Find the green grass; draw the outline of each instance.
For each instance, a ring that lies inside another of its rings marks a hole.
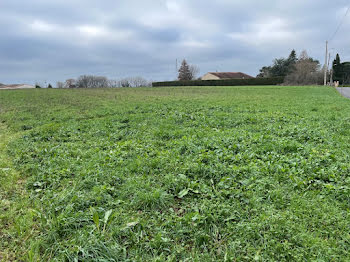
[[[179,87],[171,88],[76,90],[32,90],[0,91],[0,239],[0,260],[56,261],[350,261],[350,156],[350,101],[340,96],[334,89],[327,87]]]

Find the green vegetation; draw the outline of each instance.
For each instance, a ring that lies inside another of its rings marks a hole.
[[[176,81],[156,82],[152,83],[153,87],[159,87],[182,86],[252,86],[263,85],[267,86],[276,85],[282,84],[284,81],[284,77],[274,77],[272,78],[264,78],[242,79],[236,79],[214,80],[196,80]]]
[[[337,54],[335,59],[332,64],[333,72],[332,70],[333,76],[333,80],[335,81],[339,81],[341,85],[346,85],[350,83],[350,62],[341,62],[339,54]]]
[[[308,55],[306,50],[303,50],[298,57],[296,51],[292,50],[288,58],[281,58],[273,60],[273,65],[269,66],[265,66],[260,69],[260,72],[257,76],[257,78],[276,77],[284,77],[284,85],[297,86],[302,86],[319,85],[323,85],[324,81],[324,72],[320,65],[319,61],[313,58]]]
[[[0,260],[57,261],[350,261],[350,221],[349,204],[350,198],[349,157],[350,127],[349,120],[350,102],[328,87],[180,87],[176,88],[104,89],[67,90],[45,89],[0,91]]]
[[[285,77],[289,74],[293,72],[295,70],[295,66],[298,60],[297,54],[295,50],[293,49],[288,57],[289,58],[277,58],[273,60],[273,65],[269,66],[263,66],[260,70],[259,74],[257,76],[258,78],[263,77],[261,78],[268,77]]]

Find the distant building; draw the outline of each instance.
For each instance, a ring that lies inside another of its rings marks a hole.
[[[35,86],[24,84],[12,84],[10,85],[0,84],[0,89],[30,89],[35,88]]]
[[[243,73],[241,72],[210,72],[206,74],[200,79],[205,80],[214,80],[231,79],[250,79],[255,78],[251,76]]]

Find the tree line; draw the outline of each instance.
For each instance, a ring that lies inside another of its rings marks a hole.
[[[119,80],[109,79],[104,76],[87,75],[83,75],[75,79],[68,79],[64,82],[56,82],[56,88],[107,88],[130,87],[148,87],[152,86],[152,82],[147,80],[142,77],[132,77],[124,78]]]
[[[324,67],[322,69],[319,61],[309,56],[306,50],[301,52],[298,56],[296,51],[293,49],[287,58],[277,58],[273,60],[273,64],[268,66],[263,66],[260,70],[256,78],[268,78],[283,77],[285,85],[303,85],[322,84],[324,80]],[[56,87],[59,88],[106,88],[129,87],[148,87],[152,86],[152,82],[147,80],[142,77],[130,77],[117,80],[109,79],[103,76],[87,75],[83,75],[75,79],[68,79],[64,82],[57,82]],[[350,84],[350,62],[341,62],[339,54],[337,54],[332,64],[332,68],[328,73],[327,81],[338,81],[342,84]],[[198,78],[199,70],[198,66],[188,64],[188,62],[184,58],[178,71],[178,80],[183,81],[194,80]],[[52,88],[51,83],[46,87]],[[35,84],[39,88],[43,86]]]
[[[261,68],[257,78],[278,77],[284,77],[284,83],[288,85],[300,85],[323,84],[324,80],[324,72],[325,68],[321,66],[319,61],[309,56],[305,50],[301,52],[298,57],[295,50],[292,50],[290,54],[287,58],[282,58],[274,59],[273,64],[269,66],[265,66]],[[339,81],[342,84],[350,84],[350,62],[341,62],[339,54],[337,54],[332,64],[332,68],[327,73],[327,82]]]
[[[284,83],[288,85],[298,85],[323,84],[323,71],[319,61],[309,56],[306,50],[302,51],[298,57],[295,50],[293,49],[287,58],[279,58],[274,60],[272,65],[262,67],[257,77],[259,78],[268,77],[284,77]]]

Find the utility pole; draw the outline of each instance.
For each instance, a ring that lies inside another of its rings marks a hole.
[[[330,83],[333,87],[334,86],[333,79],[333,68],[331,68],[330,73]]]
[[[331,69],[330,70],[330,85],[334,84],[333,83],[333,80],[332,73],[333,75],[332,70],[333,68],[332,67],[330,68],[330,64],[331,58],[331,53],[329,52],[328,60],[327,69],[329,68]]]
[[[178,76],[179,71],[178,73],[178,59],[176,59],[176,80]]]
[[[327,80],[328,64],[328,41],[326,41],[326,51],[325,58],[324,73],[324,86],[328,85],[327,84]]]

